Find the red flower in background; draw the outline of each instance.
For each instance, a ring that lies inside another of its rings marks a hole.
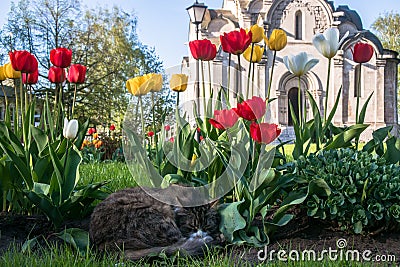
[[[224,34],[220,36],[220,39],[223,51],[236,55],[242,54],[251,43],[252,41],[252,34],[250,30],[247,34],[244,29],[240,29],[240,31],[232,31],[228,33],[224,33]]]
[[[71,65],[72,55],[72,50],[68,50],[70,49],[59,47],[61,48],[52,49],[50,52],[50,60],[53,65],[57,67],[64,68],[65,68]]]
[[[174,137],[170,137],[169,141],[172,143],[174,142]]]
[[[150,137],[153,137],[154,136],[154,132],[153,131],[149,131],[147,135]]]
[[[74,64],[69,68],[68,75],[68,81],[72,83],[80,83],[78,84],[84,83],[85,79],[86,71],[86,67],[82,65],[78,64]]]
[[[96,129],[94,128],[89,128],[88,131],[88,135],[92,135],[92,134],[96,133]]]
[[[66,79],[66,74],[64,69],[59,67],[51,66],[53,67],[50,67],[48,75],[48,79],[53,83],[61,83],[65,81]]]
[[[212,44],[210,40],[206,39],[202,40],[196,40],[189,42],[189,45],[191,53],[194,58],[198,60],[209,61],[214,59],[216,55],[216,48],[215,44]]]
[[[231,109],[229,110],[215,110],[214,113],[214,118],[210,119],[209,120],[209,121],[215,128],[223,130],[229,128],[233,127],[237,121],[239,117],[235,111],[236,110]]]
[[[165,125],[164,128],[165,131],[170,131],[171,128],[170,125]]]
[[[354,62],[361,63],[365,63],[369,61],[372,58],[374,51],[373,47],[370,44],[366,43],[365,43],[360,42],[356,43],[353,50],[352,49],[353,58]]]
[[[115,125],[113,124],[111,124],[109,128],[111,130],[109,131],[114,131],[115,129]]]
[[[14,70],[19,71],[23,73],[34,73],[38,68],[38,62],[35,56],[30,53],[29,52],[24,50],[20,51],[17,50],[13,52],[9,52],[9,56],[10,58],[11,64]]]
[[[280,135],[281,131],[281,129],[275,124],[263,123],[258,124],[254,122],[250,124],[250,134],[253,140],[259,143],[268,144],[272,142],[274,140]]]
[[[36,84],[38,81],[38,70],[34,71],[36,72],[30,73],[22,73],[22,78],[23,84]]]
[[[261,98],[262,97],[253,96],[252,99],[249,99],[241,103],[238,103],[236,109],[234,109],[239,116],[247,120],[251,121],[260,119],[265,113],[266,111],[266,101]]]

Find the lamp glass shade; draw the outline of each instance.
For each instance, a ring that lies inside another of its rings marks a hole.
[[[191,22],[194,24],[201,24],[203,20],[207,8],[208,7],[203,4],[205,3],[197,3],[197,0],[193,5],[187,8],[188,13],[190,17]]]

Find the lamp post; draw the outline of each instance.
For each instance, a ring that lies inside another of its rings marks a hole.
[[[205,3],[200,3],[199,4],[197,0],[194,4],[187,8],[186,9],[189,15],[191,23],[195,25],[196,29],[196,40],[200,39],[199,38],[199,26],[203,21],[205,13],[207,9],[207,6],[203,4]],[[195,89],[196,93],[197,101],[198,114],[200,114],[200,96],[199,75],[199,60],[196,60],[196,71],[195,84],[196,88]],[[198,134],[198,142],[200,139],[200,134]],[[206,114],[206,110],[204,110],[204,114]]]

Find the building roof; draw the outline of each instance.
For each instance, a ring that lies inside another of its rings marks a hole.
[[[344,16],[339,17],[339,21],[343,22],[347,22],[347,21],[352,23],[356,26],[357,30],[362,31],[363,29],[363,25],[360,17],[356,11],[351,9],[346,5],[339,5],[337,9],[336,8],[336,12],[344,12]]]

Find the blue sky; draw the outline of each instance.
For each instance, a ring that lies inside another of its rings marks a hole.
[[[155,47],[158,54],[163,61],[166,68],[179,64],[183,56],[188,54],[187,45],[187,39],[189,18],[186,11],[186,7],[190,6],[195,0],[152,0],[109,0],[105,1],[95,0],[82,0],[83,4],[89,7],[94,7],[100,5],[110,7],[114,5],[120,6],[127,12],[134,12],[138,18],[138,32],[140,40],[147,45]],[[359,13],[363,22],[364,28],[369,29],[374,20],[381,14],[392,10],[400,12],[400,0],[334,0],[334,6],[347,5]],[[10,6],[11,0],[2,0],[2,7],[0,10],[0,25],[4,25]],[[222,4],[223,0],[199,0],[204,3],[210,8],[219,8]]]

